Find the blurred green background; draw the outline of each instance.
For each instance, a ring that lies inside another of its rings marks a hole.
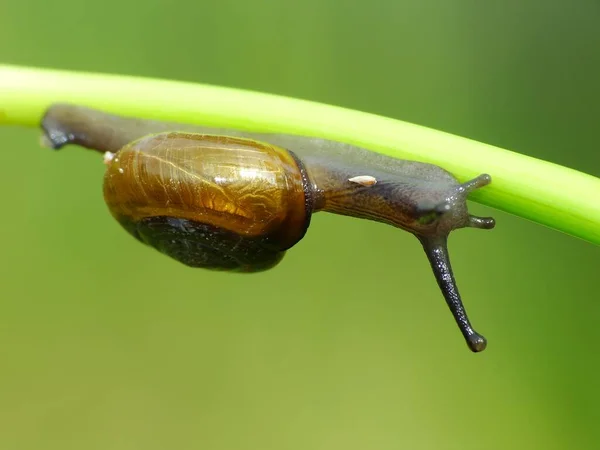
[[[472,321],[490,342],[485,353],[474,355],[467,349],[440,294],[418,242],[409,234],[383,225],[324,214],[316,215],[308,234],[273,271],[248,276],[189,269],[135,242],[109,217],[101,196],[103,166],[96,155],[73,147],[57,154],[39,148],[36,130],[5,128],[0,129],[3,162],[0,279],[0,449],[262,449],[596,449],[600,443],[599,322],[598,279],[600,251],[597,247],[512,216],[472,204],[472,213],[496,216],[495,231],[462,230],[453,234],[450,243],[455,272]],[[378,0],[365,2],[335,0],[171,2],[5,0],[0,6],[0,61],[5,63],[172,78],[264,91],[364,110],[440,129],[600,175],[597,126],[600,115],[600,5],[597,0],[547,1]]]

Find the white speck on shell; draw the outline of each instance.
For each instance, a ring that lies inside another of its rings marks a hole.
[[[360,176],[356,176],[352,178],[351,177],[348,181],[369,187],[374,185],[377,183],[377,179],[375,177],[367,175],[362,175]]]
[[[114,153],[108,151],[104,153],[104,158],[103,160],[106,165],[110,164],[112,162],[115,155]]]

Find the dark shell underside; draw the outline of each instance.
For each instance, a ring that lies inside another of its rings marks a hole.
[[[217,228],[213,226],[185,219],[168,217],[152,217],[143,219],[135,224],[120,222],[124,227],[139,240],[166,255],[190,267],[227,271],[248,272],[256,272],[266,270],[278,264],[286,252],[275,249],[270,243],[268,238],[260,237],[244,237],[233,232]]]

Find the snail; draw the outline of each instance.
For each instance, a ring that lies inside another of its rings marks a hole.
[[[55,149],[74,144],[104,153],[107,168],[104,179],[104,197],[112,216],[136,239],[188,266],[242,272],[255,272],[269,269],[279,263],[287,251],[305,236],[313,213],[322,211],[381,222],[410,232],[418,238],[428,258],[438,284],[468,346],[475,353],[486,348],[486,339],[473,329],[464,308],[453,274],[447,248],[447,237],[452,230],[465,227],[492,229],[496,223],[493,218],[472,216],[468,213],[466,199],[469,193],[490,183],[492,178],[485,173],[461,185],[449,172],[435,165],[393,158],[348,144],[313,137],[245,132],[123,117],[77,105],[54,104],[46,111],[41,124],[45,144]]]

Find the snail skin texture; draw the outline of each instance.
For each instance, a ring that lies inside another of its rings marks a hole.
[[[462,185],[450,173],[435,165],[396,159],[347,144],[318,138],[278,134],[263,134],[121,117],[75,105],[57,104],[50,107],[42,119],[43,139],[48,146],[58,149],[67,144],[74,144],[104,153],[107,169],[104,179],[104,198],[112,215],[131,234],[140,241],[189,266],[243,272],[256,272],[274,267],[289,249],[305,235],[313,213],[323,211],[381,222],[412,232],[422,244],[443,295],[470,349],[474,352],[485,350],[486,340],[471,327],[453,275],[447,248],[447,237],[452,230],[467,227],[489,229],[495,227],[494,219],[470,216],[465,202],[470,191],[490,184],[491,176],[484,174]]]

